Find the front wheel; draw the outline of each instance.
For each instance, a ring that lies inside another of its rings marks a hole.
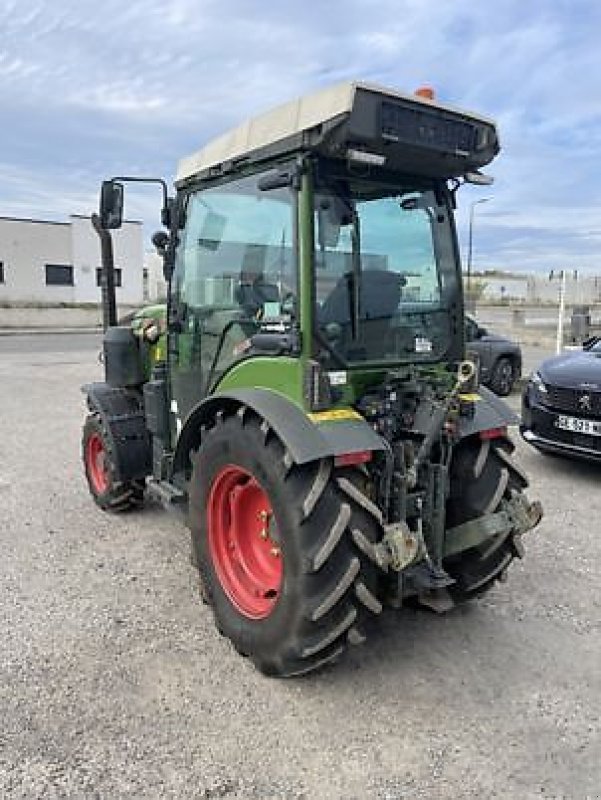
[[[115,477],[115,463],[113,450],[110,438],[98,414],[94,413],[88,416],[84,424],[82,439],[82,456],[86,478],[91,495],[98,506],[104,510],[115,512],[125,511],[138,506],[143,502],[144,490],[144,480],[117,481]]]
[[[192,457],[193,469],[189,492],[189,526],[206,598],[212,607],[217,628],[266,675],[289,676],[310,672],[335,659],[351,644],[363,640],[363,620],[382,609],[378,595],[377,568],[355,542],[376,541],[380,535],[379,512],[367,496],[362,473],[352,468],[336,470],[330,458],[299,466],[293,464],[281,442],[265,422],[245,408],[228,418],[217,417],[215,426],[206,433],[200,448]]]

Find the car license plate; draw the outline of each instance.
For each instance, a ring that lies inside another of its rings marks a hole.
[[[559,415],[555,421],[555,426],[560,429],[574,432],[596,436],[601,436],[601,422],[567,416]]]

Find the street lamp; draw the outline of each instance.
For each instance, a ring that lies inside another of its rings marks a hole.
[[[486,197],[473,201],[470,205],[469,229],[468,238],[467,278],[467,291],[469,295],[471,288],[472,255],[473,243],[473,227],[475,206],[479,204],[487,202],[493,199],[492,197]]]

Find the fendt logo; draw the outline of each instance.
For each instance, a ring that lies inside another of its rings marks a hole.
[[[591,411],[591,395],[587,393],[583,393],[578,399],[579,408],[583,411]]]

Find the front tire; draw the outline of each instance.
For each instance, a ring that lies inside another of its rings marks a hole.
[[[120,481],[115,480],[115,463],[113,450],[110,437],[98,413],[92,413],[86,419],[83,430],[82,441],[82,456],[86,478],[91,495],[98,506],[105,511],[118,512],[126,511],[141,505],[144,497],[144,480]]]
[[[378,597],[377,568],[359,546],[366,539],[373,543],[380,537],[379,512],[365,493],[363,474],[355,469],[336,470],[330,458],[299,466],[293,464],[282,443],[264,421],[243,406],[237,414],[224,418],[219,415],[192,459],[193,469],[189,491],[189,524],[204,591],[213,611],[216,627],[266,675],[291,676],[310,672],[337,658],[349,645],[363,640],[364,619],[382,610]]]

